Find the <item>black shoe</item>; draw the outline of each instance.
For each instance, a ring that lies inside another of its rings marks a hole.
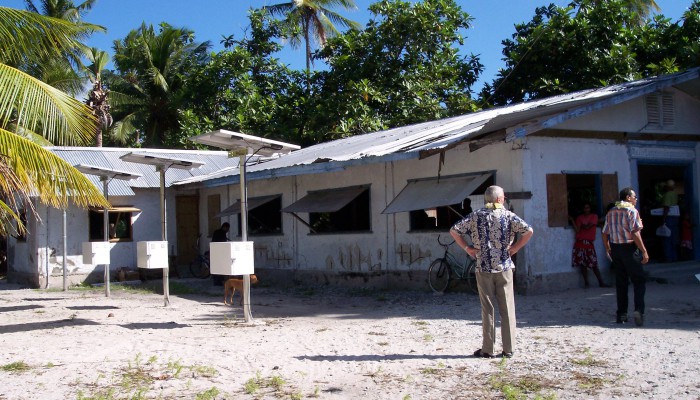
[[[628,318],[626,314],[624,315],[618,315],[616,321],[617,324],[623,324],[628,322]]]
[[[487,358],[494,358],[495,356],[491,354],[487,353],[481,351],[481,349],[477,349],[473,354],[474,357]]]
[[[513,352],[504,352],[506,351],[502,352],[502,357],[507,358],[512,358],[513,356]]]
[[[634,311],[633,316],[636,326],[642,326],[644,322],[644,315],[638,311]]]

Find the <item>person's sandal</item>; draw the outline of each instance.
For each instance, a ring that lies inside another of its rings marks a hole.
[[[482,351],[481,349],[477,349],[473,354],[474,357],[483,358],[494,358],[495,356],[491,354],[483,352]]]

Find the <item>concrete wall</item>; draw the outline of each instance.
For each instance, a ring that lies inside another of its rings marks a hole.
[[[48,275],[49,286],[62,286],[64,257],[63,252],[63,210],[36,205],[40,221],[30,217],[28,222],[29,232],[26,242],[18,242],[13,238],[8,239],[8,280],[29,285],[33,287],[45,287]],[[133,241],[114,242],[110,244],[110,263],[111,279],[115,279],[115,272],[121,268],[136,270],[137,262],[136,246],[138,241],[161,241],[161,233],[159,189],[135,189],[135,196],[113,197],[109,199],[113,206],[132,206],[141,209],[141,213],[132,213],[132,223]],[[104,265],[83,264],[82,243],[89,241],[88,210],[71,207],[66,212],[66,267],[69,285],[85,281],[98,282],[103,281]],[[170,247],[176,247],[174,196],[173,191],[167,191],[167,219],[172,222],[167,225]]]
[[[696,158],[697,148],[655,143],[623,143],[605,139],[561,138],[531,136],[511,143],[499,143],[471,152],[464,145],[446,152],[442,166],[438,157],[348,167],[342,171],[258,181],[249,181],[249,197],[282,193],[284,207],[305,196],[308,191],[357,185],[371,184],[371,232],[344,234],[309,234],[309,229],[287,213],[283,213],[283,235],[253,236],[249,237],[255,244],[256,269],[268,279],[292,282],[338,283],[361,286],[428,288],[424,278],[431,261],[443,254],[436,240],[439,233],[449,241],[449,232],[410,232],[408,213],[380,214],[383,210],[411,179],[490,171],[495,172],[495,182],[509,192],[532,192],[532,199],[511,199],[513,210],[533,226],[536,236],[517,256],[516,283],[521,294],[559,291],[583,285],[578,269],[571,268],[571,254],[575,233],[571,227],[549,227],[546,176],[564,171],[580,173],[617,174],[619,188],[638,185],[634,154],[649,154],[667,160],[679,151],[682,156]],[[230,204],[238,199],[240,190],[238,185],[203,190],[200,204],[205,207],[206,195],[217,192],[230,197]],[[599,227],[596,248],[604,278],[613,279],[600,237]],[[234,227],[238,219],[234,217],[229,220]],[[308,221],[308,214],[301,212],[300,216]]]
[[[309,228],[288,213],[283,213],[283,235],[250,236],[249,240],[254,241],[256,269],[263,271],[267,279],[292,282],[342,283],[347,285],[407,287],[429,290],[425,277],[431,261],[442,256],[443,251],[436,240],[439,233],[445,241],[451,240],[448,232],[410,232],[409,227],[409,213],[380,214],[411,179],[495,171],[495,181],[510,191],[524,191],[520,147],[503,143],[482,148],[472,154],[465,145],[447,152],[442,167],[438,155],[421,160],[416,159],[348,167],[342,171],[248,182],[248,198],[282,193],[282,207],[286,207],[306,195],[308,191],[370,184],[371,218],[371,232],[331,234],[309,234]],[[222,197],[222,209],[233,203],[240,197],[240,187],[235,185],[200,190],[200,223],[206,227],[206,196],[219,193]],[[513,200],[516,213],[524,211],[524,200]],[[230,222],[234,228],[237,223],[237,216],[221,219]],[[308,213],[299,213],[300,217],[308,222]],[[233,228],[230,239],[236,240]],[[461,255],[457,248],[454,254]]]

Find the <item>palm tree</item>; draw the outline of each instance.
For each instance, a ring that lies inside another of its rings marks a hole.
[[[102,136],[103,131],[112,125],[112,119],[108,97],[109,91],[104,88],[102,84],[102,70],[104,70],[109,62],[109,54],[106,52],[93,47],[88,55],[88,59],[92,62],[87,68],[88,75],[93,85],[91,89],[88,93],[88,97],[86,103],[91,109],[93,114],[97,119],[99,123],[95,132],[95,143],[96,147],[102,147]]]
[[[116,140],[125,144],[136,134],[135,143],[150,147],[161,147],[168,142],[169,135],[179,132],[179,108],[188,74],[194,65],[205,63],[208,59],[209,42],[195,43],[193,32],[184,28],[175,28],[163,22],[158,33],[150,26],[142,25],[140,29],[131,31],[125,38],[114,43],[114,63],[119,75],[110,77],[110,99],[115,122],[111,135]]]
[[[62,145],[74,145],[84,143],[93,136],[97,122],[91,115],[89,108],[72,97],[29,75],[13,66],[30,64],[43,59],[60,58],[67,49],[76,48],[77,39],[90,32],[92,28],[22,10],[0,7],[0,172],[0,235],[25,230],[18,212],[18,207],[22,206],[33,210],[29,196],[34,196],[45,205],[64,209],[70,202],[81,207],[95,206],[108,207],[108,203],[100,191],[83,174],[55,155],[27,138],[35,135],[39,135],[52,142]],[[24,199],[23,204],[15,204],[16,195]]]
[[[22,68],[26,72],[56,88],[76,96],[83,92],[85,79],[81,58],[89,52],[89,48],[79,41],[72,47],[65,50],[61,58],[44,59]],[[82,22],[82,18],[91,10],[96,0],[87,0],[77,5],[71,0],[25,0],[26,10],[49,17],[60,19],[79,25],[90,27],[90,33],[97,31],[105,31],[104,27]]]
[[[292,0],[288,2],[264,7],[272,16],[285,16],[284,22],[288,28],[300,27],[301,33],[292,36],[291,44],[296,47],[300,42],[300,35],[303,35],[305,45],[306,67],[307,74],[310,70],[311,64],[311,39],[315,40],[321,47],[325,46],[327,38],[334,36],[339,32],[334,24],[355,29],[359,27],[358,23],[348,19],[329,9],[329,7],[340,6],[348,10],[357,8],[353,0]]]

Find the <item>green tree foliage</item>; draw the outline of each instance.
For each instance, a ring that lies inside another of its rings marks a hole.
[[[182,28],[176,28],[162,22],[157,32],[152,26],[142,25],[139,29],[131,31],[125,38],[114,42],[116,74],[103,74],[104,84],[109,88],[112,115],[115,123],[111,131],[112,139],[118,143],[150,147],[180,147],[181,139],[178,115],[186,95],[187,82],[194,70],[208,61],[209,42],[197,43],[193,31]]]
[[[339,33],[335,25],[354,29],[358,27],[357,23],[333,11],[330,7],[340,6],[346,9],[355,9],[356,5],[353,0],[295,0],[264,7],[272,16],[284,16],[283,24],[287,30],[293,33],[289,38],[291,44],[295,47],[299,45],[303,36],[305,45],[306,65],[306,71],[310,71],[312,55],[312,49],[311,44],[312,40],[318,43],[321,47],[325,46],[327,39],[335,36]]]
[[[50,141],[60,145],[77,145],[89,142],[97,123],[86,106],[70,96],[32,77],[14,66],[32,64],[44,59],[61,58],[68,49],[74,48],[80,43],[76,40],[89,32],[91,28],[62,20],[43,16],[35,13],[0,6],[0,199],[0,234],[5,235],[24,228],[18,211],[19,207],[26,207],[29,211],[33,210],[28,196],[35,196],[44,204],[56,207],[66,207],[70,201],[79,206],[109,206],[99,190],[81,173],[51,152],[30,141],[27,137],[39,135]],[[16,204],[17,198],[25,200]]]
[[[25,72],[58,89],[75,96],[81,94],[86,79],[83,72],[82,57],[89,53],[89,49],[80,41],[76,41],[72,47],[63,49],[61,57],[44,58],[25,65],[21,67]],[[81,21],[83,17],[90,11],[96,0],[88,0],[76,5],[72,0],[25,0],[27,10],[50,17],[64,20],[86,28],[87,35],[78,39],[85,39],[94,32],[104,32],[106,28]]]
[[[683,21],[672,23],[662,16],[657,16],[643,24],[639,24],[639,14],[628,0],[574,0],[568,7],[560,8],[553,5],[537,8],[534,17],[529,23],[516,25],[516,30],[511,39],[503,40],[506,68],[500,71],[494,82],[483,89],[481,95],[488,103],[500,105],[628,81],[660,73],[672,72],[692,66],[692,44],[698,42],[697,18],[698,0],[694,1],[690,12],[685,14]]]
[[[217,129],[225,129],[253,134],[265,137],[295,141],[297,127],[301,124],[299,110],[304,107],[305,100],[303,84],[305,75],[297,71],[292,71],[273,56],[282,48],[275,40],[285,36],[279,22],[272,19],[264,9],[250,11],[250,34],[240,40],[235,40],[232,35],[222,40],[226,49],[213,55],[209,63],[201,66],[193,73],[189,85],[188,107],[180,114],[184,138]],[[186,140],[181,143],[185,148],[195,146],[191,141]]]
[[[318,56],[327,60],[330,69],[318,73],[315,80],[315,92],[310,99],[313,105],[308,113],[307,131],[315,141],[323,141],[381,129],[441,118],[475,110],[475,105],[470,96],[471,88],[484,68],[475,55],[459,56],[457,45],[464,44],[463,31],[469,28],[472,18],[452,0],[426,0],[416,3],[398,0],[384,0],[370,6],[373,17],[364,30],[353,30],[331,40]]]

